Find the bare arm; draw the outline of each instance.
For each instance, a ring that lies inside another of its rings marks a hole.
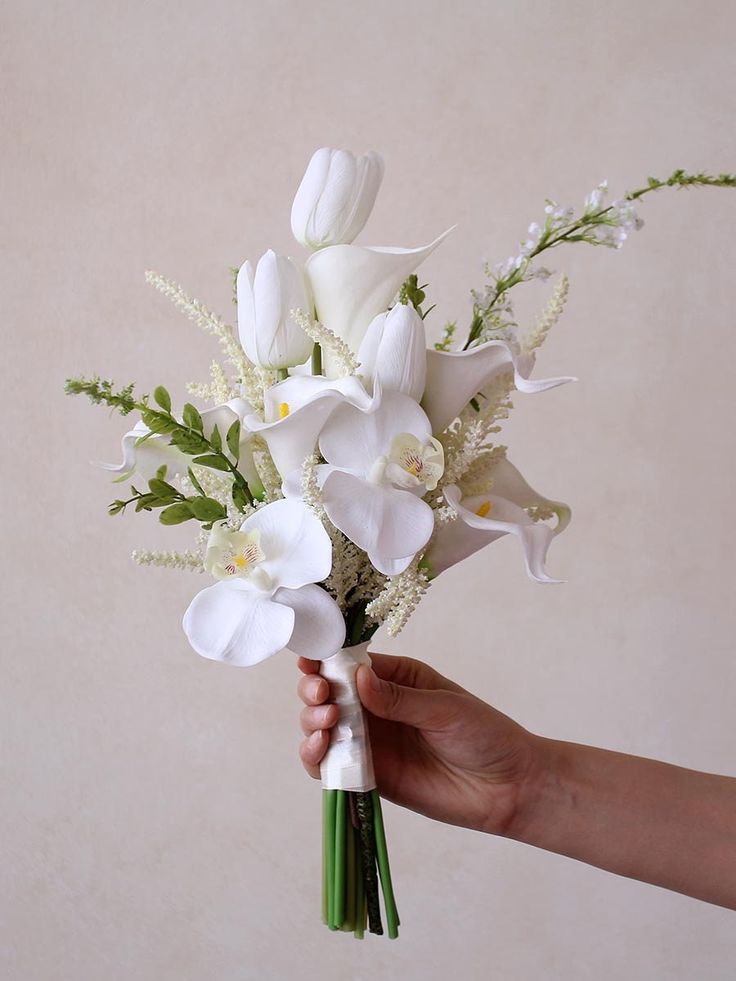
[[[638,879],[736,910],[736,779],[699,772],[655,761],[582,745],[536,738],[533,766],[526,779],[508,836],[628,877]]]
[[[368,713],[378,787],[383,796],[435,819],[511,838],[621,874],[736,910],[736,780],[586,746],[538,737],[420,661],[374,654],[374,672],[362,667],[358,674],[359,695]],[[303,743],[300,751],[306,770],[316,778],[338,709],[329,704],[329,684],[317,676],[320,663],[301,660],[300,696],[307,706],[302,713]]]

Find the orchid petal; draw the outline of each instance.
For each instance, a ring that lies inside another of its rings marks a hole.
[[[273,602],[286,606],[294,611],[294,628],[287,647],[294,653],[310,659],[321,660],[329,658],[342,648],[345,638],[345,622],[339,607],[333,598],[322,588],[316,585],[306,585],[298,589],[279,589],[273,596]]]
[[[533,366],[533,357],[518,355],[505,340],[492,340],[466,351],[446,352],[427,350],[427,380],[422,404],[430,419],[434,433],[442,432],[460,413],[465,406],[495,377],[513,367],[515,386],[520,392],[529,393],[540,392],[576,380],[572,377],[559,377],[533,381],[529,380],[528,375]]]
[[[369,482],[351,473],[335,470],[325,479],[322,491],[322,499],[325,510],[332,523],[359,547],[376,557],[380,563],[387,559],[398,559],[413,555],[425,546],[433,531],[434,517],[430,506],[410,492]]]
[[[382,247],[365,247],[343,244],[326,248],[314,253],[307,261],[305,271],[311,287],[319,320],[348,344],[355,354],[371,321],[378,314],[386,310],[404,281],[434,250],[449,233],[450,229],[427,246],[413,249]]]
[[[260,531],[260,547],[266,557],[257,565],[260,578],[270,580],[273,589],[280,587],[295,589],[324,579],[329,575],[332,565],[332,544],[322,524],[311,509],[301,501],[293,499],[280,499],[260,508],[245,520],[240,528],[242,532]]]
[[[286,646],[293,632],[295,617],[293,609],[281,603],[274,602],[264,594],[250,588],[242,582],[219,582],[196,594],[184,616],[183,627],[191,645],[198,654],[211,660],[222,661],[238,666],[251,666],[275,654]]]
[[[394,439],[399,433],[409,433],[425,444],[431,437],[431,427],[426,415],[417,402],[406,395],[396,392],[383,393],[378,384],[369,411],[363,411],[351,405],[344,404],[335,409],[323,429],[319,439],[320,451],[327,462],[336,466],[367,475],[375,461],[381,456],[389,457]]]

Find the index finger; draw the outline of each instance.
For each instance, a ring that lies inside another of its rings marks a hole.
[[[454,682],[447,678],[425,663],[417,659],[403,656],[396,656],[370,651],[370,655],[373,669],[380,678],[408,687],[427,690],[441,690],[467,694],[466,690]]]

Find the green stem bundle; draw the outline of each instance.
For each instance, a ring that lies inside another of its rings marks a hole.
[[[330,930],[352,932],[357,939],[363,939],[367,926],[370,933],[384,934],[381,912],[381,893],[389,939],[397,939],[399,922],[393,890],[380,799],[377,790],[361,793],[338,790],[323,790],[323,885],[322,908],[323,920]]]

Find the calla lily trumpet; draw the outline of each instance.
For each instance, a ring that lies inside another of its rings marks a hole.
[[[520,541],[527,573],[534,581],[542,583],[558,583],[563,581],[549,577],[545,570],[546,554],[552,539],[567,527],[570,519],[570,509],[565,504],[545,498],[532,489],[519,472],[509,461],[503,457],[492,470],[493,487],[490,493],[464,496],[459,487],[452,485],[445,488],[444,495],[446,502],[457,513],[457,518],[444,524],[439,528],[425,557],[425,561],[430,573],[434,577],[489,544],[508,534],[514,535]],[[541,519],[556,517],[556,524],[552,528]]]
[[[381,156],[373,151],[357,157],[347,150],[320,148],[312,157],[294,199],[291,216],[291,224],[294,237],[308,249],[315,250],[334,245],[351,243],[363,228],[372,210],[384,173],[384,164]]]
[[[183,628],[192,646],[203,657],[240,666],[254,665],[285,648],[308,658],[329,658],[343,646],[345,627],[340,609],[326,591],[316,584],[328,576],[332,565],[332,549],[329,537],[320,522],[306,505],[297,500],[279,500],[260,508],[234,532],[218,524],[212,530],[204,565],[219,581],[196,595],[184,616]]]

